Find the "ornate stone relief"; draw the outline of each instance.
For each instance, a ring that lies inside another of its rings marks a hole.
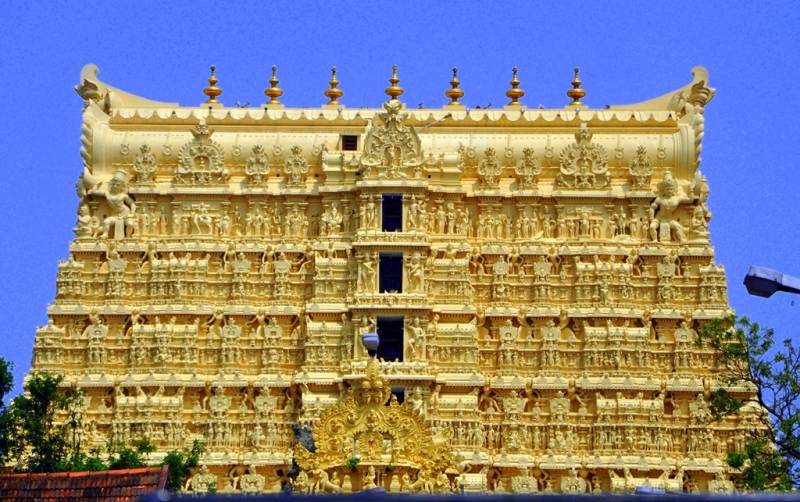
[[[391,388],[380,374],[377,361],[372,357],[367,364],[365,379],[350,390],[342,402],[326,410],[316,424],[315,448],[310,450],[300,445],[295,446],[295,459],[302,470],[295,485],[295,490],[304,493],[355,491],[376,488],[376,466],[397,465],[399,470],[390,472],[396,480],[396,491],[418,491],[448,493],[453,490],[447,471],[454,468],[454,462],[445,437],[432,432],[422,416],[417,413],[406,403],[400,405],[391,393]],[[360,476],[341,470],[349,458],[358,458]],[[343,484],[331,483],[330,479],[340,475],[345,478]]]
[[[602,146],[591,142],[593,136],[586,123],[582,123],[578,132],[575,133],[575,142],[562,150],[560,157],[560,170],[557,180],[557,186],[575,189],[584,189],[605,188],[609,183],[609,179],[607,153]]]
[[[221,145],[212,140],[211,136],[214,131],[206,125],[201,123],[194,128],[191,132],[194,138],[191,142],[187,143],[180,149],[178,163],[176,170],[175,180],[177,184],[202,185],[227,183],[228,173],[224,166],[224,153]]]
[[[134,159],[133,168],[136,175],[135,179],[135,183],[142,184],[153,184],[155,174],[157,169],[156,162],[156,158],[149,145],[143,144],[140,148],[139,152]]]
[[[484,157],[479,163],[477,171],[480,177],[480,182],[481,188],[488,189],[493,189],[498,187],[501,171],[501,167],[496,155],[495,149],[490,147],[485,150]]]
[[[253,185],[260,185],[266,182],[269,175],[269,161],[262,145],[257,145],[253,147],[251,156],[247,158],[245,166],[245,173],[247,176],[248,184]]]
[[[670,171],[666,171],[663,180],[657,184],[657,195],[650,207],[650,236],[653,241],[668,242],[675,240],[682,242],[686,240],[685,233],[682,225],[675,215],[676,209],[681,205],[691,200],[682,193],[681,188],[673,177]]]
[[[645,147],[641,145],[637,146],[636,155],[629,163],[629,170],[631,189],[650,190],[650,182],[653,170]]]
[[[380,178],[393,179],[415,177],[419,177],[421,173],[420,169],[424,159],[418,135],[413,127],[405,125],[400,102],[396,100],[390,100],[384,104],[385,113],[378,114],[379,123],[373,125],[366,134],[361,164],[367,168],[368,172]]]
[[[291,147],[291,156],[285,160],[283,170],[286,177],[286,185],[292,187],[304,187],[306,183],[306,177],[309,170],[308,161],[304,158],[301,147],[297,145]]]
[[[523,148],[523,159],[519,161],[516,167],[516,172],[519,178],[519,188],[522,190],[535,190],[539,175],[541,174],[541,164],[534,154],[534,149],[529,147]]]

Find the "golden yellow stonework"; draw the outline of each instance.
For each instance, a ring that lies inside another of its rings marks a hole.
[[[396,67],[382,109],[345,108],[335,69],[320,109],[297,109],[281,104],[275,67],[265,93],[270,101],[258,108],[227,108],[219,101],[224,85],[212,70],[205,102],[193,108],[146,100],[100,82],[95,65],[88,65],[76,89],[84,102],[77,225],[68,260],[59,263],[56,300],[48,309],[49,324],[37,330],[32,369],[64,374],[66,385],[83,389],[83,447],[146,436],[159,447],[154,459],[201,438],[209,446],[202,465],[187,483],[189,491],[276,491],[288,482],[293,458],[301,470],[291,474],[295,491],[334,492],[382,487],[392,491],[630,491],[642,485],[678,490],[731,491],[726,453],[740,447],[755,415],[750,409],[719,422],[710,421],[708,396],[718,386],[709,352],[695,345],[698,325],[729,312],[723,268],[714,263],[708,232],[707,182],[699,171],[705,106],[713,97],[705,69],[696,67],[691,84],[645,103],[587,109],[577,69],[563,109],[527,109],[516,68],[504,109],[466,109],[455,69],[441,109],[406,109]],[[313,453],[296,441],[292,426],[310,426],[317,447]],[[368,357],[361,337],[378,330],[382,336],[377,358]]]

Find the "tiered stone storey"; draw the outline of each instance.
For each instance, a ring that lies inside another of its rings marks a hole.
[[[717,386],[710,353],[695,345],[697,325],[728,312],[725,278],[708,240],[707,183],[699,171],[704,106],[713,96],[704,68],[696,68],[690,85],[648,102],[599,110],[585,108],[577,74],[566,109],[524,109],[516,69],[506,108],[465,110],[455,72],[442,109],[406,109],[395,70],[383,109],[344,109],[335,74],[327,94],[334,105],[316,109],[283,108],[275,70],[266,93],[272,101],[260,108],[223,108],[214,74],[201,107],[151,102],[103,84],[90,64],[77,89],[84,100],[78,218],[69,258],[59,264],[56,299],[47,326],[37,329],[33,369],[59,373],[84,392],[84,446],[148,436],[162,453],[202,438],[210,449],[187,488],[265,491],[280,489],[294,456],[302,465],[293,487],[300,491],[333,491],[384,486],[392,490],[453,490],[557,491],[628,490],[643,484],[677,490],[730,490],[725,454],[740,446],[753,415],[749,412],[711,423],[707,395]],[[292,424],[310,424],[318,446],[316,458],[296,444]],[[377,328],[383,340],[371,365],[360,338]],[[420,440],[441,449],[434,466]]]

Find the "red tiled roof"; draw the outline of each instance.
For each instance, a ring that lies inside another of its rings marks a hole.
[[[5,501],[13,500],[62,501],[78,500],[129,501],[135,501],[138,496],[165,488],[168,470],[167,465],[160,468],[144,468],[89,472],[68,472],[0,475],[0,500]]]

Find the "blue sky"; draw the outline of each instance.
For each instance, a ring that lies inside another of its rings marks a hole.
[[[262,103],[271,65],[277,64],[287,106],[317,106],[323,103],[331,65],[337,65],[346,106],[377,106],[382,100],[392,64],[398,64],[408,105],[444,105],[451,67],[457,64],[467,106],[503,105],[512,66],[518,65],[527,106],[562,107],[575,64],[580,66],[589,106],[635,102],[663,94],[689,82],[693,65],[706,65],[718,96],[707,106],[702,169],[710,183],[711,232],[719,263],[727,267],[731,305],[739,312],[775,328],[779,336],[796,338],[795,327],[800,319],[800,299],[780,294],[768,300],[748,296],[741,282],[749,264],[760,264],[800,275],[797,193],[800,188],[798,98],[800,12],[791,2],[487,2],[146,2],[50,2],[5,3],[0,21],[4,44],[0,56],[3,119],[0,123],[0,234],[3,246],[0,255],[0,354],[14,361],[17,384],[29,367],[35,326],[46,323],[46,307],[54,298],[57,260],[66,258],[75,218],[76,200],[73,187],[82,167],[79,151],[81,101],[73,90],[83,64],[97,63],[102,81],[152,99],[195,105],[202,101],[210,64],[217,64],[223,103]]]

